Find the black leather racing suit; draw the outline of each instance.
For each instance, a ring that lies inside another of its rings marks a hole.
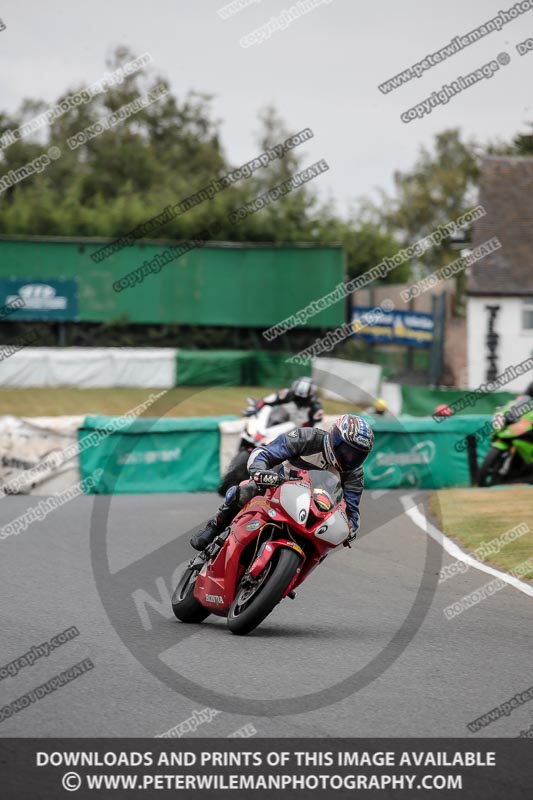
[[[359,527],[360,501],[364,486],[363,468],[359,467],[349,472],[340,472],[330,465],[325,457],[324,438],[328,434],[321,429],[299,428],[287,434],[282,434],[267,445],[263,445],[253,450],[248,461],[248,470],[251,475],[258,471],[275,469],[276,472],[289,478],[292,470],[299,469],[325,469],[340,477],[345,499],[351,534],[355,534]],[[251,481],[240,486],[231,488],[226,495],[226,507],[235,509],[231,519],[260,489]]]

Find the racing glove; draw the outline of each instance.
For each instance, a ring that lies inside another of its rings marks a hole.
[[[274,487],[278,486],[283,482],[283,478],[276,472],[272,470],[259,470],[254,472],[251,477],[256,484],[263,487]]]

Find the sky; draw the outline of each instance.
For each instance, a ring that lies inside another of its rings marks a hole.
[[[152,4],[133,0],[3,0],[0,13],[5,29],[0,31],[0,109],[12,112],[29,96],[52,104],[67,88],[96,82],[106,71],[105,60],[117,45],[128,45],[136,54],[150,53],[156,70],[169,80],[172,91],[180,99],[191,89],[212,94],[214,116],[221,120],[221,138],[227,156],[236,166],[257,156],[258,109],[272,103],[294,133],[310,126],[315,136],[301,148],[305,166],[323,158],[331,168],[313,182],[322,200],[332,200],[341,214],[347,213],[357,198],[374,194],[377,186],[391,192],[393,171],[410,169],[421,145],[430,147],[437,132],[459,126],[465,136],[481,140],[509,139],[533,121],[532,75],[533,49],[521,56],[515,46],[533,35],[533,7],[493,32],[385,95],[377,85],[494,17],[515,4],[504,0],[449,0],[445,3],[398,0],[305,0],[312,8],[279,29],[292,0],[257,0],[226,19],[216,12],[228,4],[223,0],[153,0]],[[451,82],[498,58],[502,61],[490,79],[483,79],[407,124],[399,116]],[[268,39],[251,44],[247,34],[270,23]]]

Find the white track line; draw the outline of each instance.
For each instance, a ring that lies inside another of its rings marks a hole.
[[[416,525],[440,544],[449,555],[479,570],[499,578],[525,594],[533,597],[533,587],[517,578],[483,563],[466,553],[457,545],[431,523],[414,503],[413,495],[407,495],[400,498],[405,511],[412,521]]]

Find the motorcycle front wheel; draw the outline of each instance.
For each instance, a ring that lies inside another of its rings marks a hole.
[[[277,551],[253,584],[249,585],[245,576],[241,580],[234,600],[228,612],[227,623],[231,632],[237,635],[246,635],[257,627],[271,612],[281,600],[293,577],[300,563],[300,556],[293,550],[283,547]]]
[[[198,569],[191,569],[189,566],[184,572],[172,596],[172,610],[177,619],[185,623],[200,623],[209,616],[210,611],[200,604],[193,594],[196,580],[198,573]]]
[[[478,486],[483,487],[499,484],[504,481],[498,477],[498,472],[502,465],[504,459],[508,452],[495,447],[490,447],[481,465],[478,476]]]

